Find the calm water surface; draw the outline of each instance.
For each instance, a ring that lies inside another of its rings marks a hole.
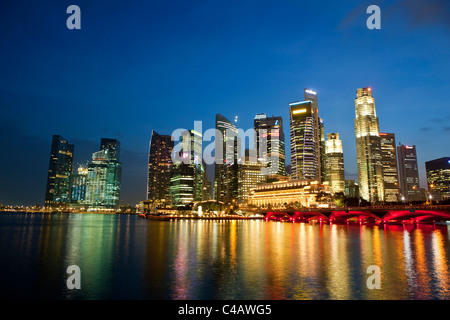
[[[448,299],[450,285],[449,262],[450,255],[449,230],[447,225],[414,227],[390,226],[328,225],[255,221],[150,221],[131,215],[0,213],[0,296],[15,299],[255,299]],[[66,270],[69,265],[78,265],[81,270],[81,290],[68,290],[66,284],[68,276]],[[366,272],[370,264],[381,267],[381,290],[369,290],[365,284],[369,276]]]

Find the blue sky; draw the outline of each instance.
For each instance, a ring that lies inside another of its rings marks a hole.
[[[102,137],[119,139],[122,146],[122,200],[129,204],[145,199],[148,146],[152,130],[168,135],[176,128],[192,128],[196,120],[203,121],[203,130],[213,127],[216,112],[232,119],[238,114],[238,126],[246,130],[251,127],[256,113],[283,116],[288,147],[289,128],[288,103],[303,99],[303,87],[318,91],[319,112],[325,123],[325,133],[339,132],[344,145],[345,170],[348,179],[357,177],[354,131],[354,100],[357,88],[372,86],[381,131],[396,133],[396,141],[417,146],[421,186],[426,186],[424,161],[449,155],[450,114],[447,96],[450,89],[450,2],[437,0],[357,1],[268,1],[199,0],[181,1],[76,1],[10,1],[0,3],[0,139],[3,149],[0,159],[0,204],[43,203],[52,135],[59,134],[75,144],[75,162],[85,163],[98,148]],[[381,7],[381,30],[368,30],[366,9],[371,3]],[[81,30],[68,30],[66,8],[73,3],[81,8]]]

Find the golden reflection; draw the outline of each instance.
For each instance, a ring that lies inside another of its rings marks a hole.
[[[450,287],[450,283],[448,265],[448,260],[446,255],[445,246],[445,242],[444,238],[442,234],[439,230],[435,230],[432,234],[432,242],[431,240],[433,257],[434,273],[437,279],[438,299],[448,299],[449,295]]]
[[[351,298],[349,267],[349,264],[347,250],[347,237],[341,235],[343,230],[338,229],[338,225],[334,224],[330,226],[330,259],[328,265],[327,274],[328,282],[327,287],[330,293],[330,299],[335,299],[339,300],[343,299],[346,300]]]

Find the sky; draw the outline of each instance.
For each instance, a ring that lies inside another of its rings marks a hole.
[[[122,181],[121,201],[133,205],[145,199],[149,145],[152,129],[161,134],[170,134],[177,128],[192,129],[195,121],[203,121],[203,131],[214,127],[215,114],[220,113],[231,120],[238,116],[237,126],[245,130],[253,127],[253,118],[258,113],[283,117],[288,159],[289,155],[289,103],[303,100],[303,88],[309,88],[318,92],[319,114],[324,120],[325,133],[338,132],[343,142],[346,179],[357,179],[354,127],[356,88],[372,87],[381,132],[395,132],[397,144],[416,145],[421,186],[426,188],[425,161],[450,155],[450,104],[447,96],[450,91],[450,2],[445,0],[338,1],[262,0],[204,0],[94,1],[90,0],[28,1],[1,1],[0,8],[0,163],[0,204],[31,205],[44,202],[52,135],[59,134],[75,146],[74,163],[85,163],[99,147],[101,137],[118,139],[121,143]],[[366,25],[368,5],[377,4],[381,10],[381,29],[369,30]],[[68,30],[66,7],[74,4],[81,8],[81,29]]]

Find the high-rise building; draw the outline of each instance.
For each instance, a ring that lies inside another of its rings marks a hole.
[[[345,180],[345,195],[351,198],[358,198],[359,196],[359,185],[353,180]]]
[[[250,150],[246,149],[246,154],[239,159],[238,172],[238,178],[239,182],[237,204],[247,204],[249,198],[252,191],[256,188],[258,184],[266,182],[266,175],[263,169],[266,165],[265,162],[259,161],[258,157],[251,156],[249,151]]]
[[[326,166],[324,157],[325,149],[324,144],[323,123],[322,119],[318,116],[318,109],[317,92],[308,89],[304,89],[304,97],[305,101],[290,103],[290,131],[291,153],[291,177],[295,179],[306,179],[322,181]]]
[[[122,169],[122,165],[119,161],[120,153],[120,142],[114,139],[108,139],[102,138],[100,147],[100,151],[94,152],[92,156],[92,160],[88,167],[88,172],[86,188],[86,196],[85,203],[87,206],[89,211],[118,210],[120,203],[121,175]]]
[[[214,193],[215,200],[227,203],[231,203],[237,199],[238,195],[238,150],[240,147],[237,127],[232,122],[222,115],[218,114],[216,116],[216,130],[222,135],[222,139],[216,137],[215,142],[215,170]]]
[[[414,145],[412,146],[404,145],[400,144],[397,148],[398,167],[398,171],[400,191],[400,201],[420,201],[424,199],[420,192],[420,188],[418,168],[417,162],[416,149]]]
[[[450,199],[450,156],[441,158],[425,162],[426,172],[427,176],[428,190],[432,197],[435,193],[440,193],[441,200]]]
[[[339,133],[331,133],[327,135],[327,140],[325,144],[325,153],[327,166],[326,167],[326,181],[328,181],[330,186],[330,193],[332,194],[341,192],[344,193],[345,191],[344,159],[343,155],[343,151],[342,142],[339,138]]]
[[[380,133],[381,153],[381,158],[383,169],[383,175],[385,196],[384,200],[387,202],[395,202],[399,201],[399,187],[398,180],[397,161],[396,148],[395,137],[394,133]]]
[[[170,173],[172,166],[172,154],[174,143],[170,135],[160,135],[153,130],[152,133],[149,150],[148,174],[147,193],[147,200],[150,201],[158,206],[165,206],[170,204],[170,197],[169,193],[170,181]]]
[[[355,135],[356,141],[357,161],[359,184],[359,193],[362,198],[370,202],[384,201],[384,192],[383,169],[381,158],[381,144],[380,140],[378,119],[376,115],[374,99],[372,95],[371,88],[367,87],[357,89],[357,96],[355,100]]]
[[[79,165],[77,169],[77,173],[73,173],[72,175],[71,190],[71,203],[75,204],[80,203],[78,204],[84,203],[86,196],[86,191],[88,171],[88,165]]]
[[[283,121],[281,117],[268,117],[264,114],[257,114],[254,120],[255,140],[256,152],[258,152],[258,157],[268,162],[267,175],[285,175],[285,140],[283,126]],[[276,160],[269,161],[271,158]],[[264,139],[266,143],[263,143]]]
[[[73,161],[74,145],[69,143],[69,142],[59,135],[54,135],[52,142],[48,173],[45,201],[45,207],[57,208],[66,206],[70,201],[70,189],[71,175],[73,168]]]
[[[170,175],[170,183],[169,192],[172,204],[175,206],[182,206],[197,201],[203,200],[204,192],[203,188],[204,184],[205,170],[202,159],[202,134],[194,130],[191,130],[183,135],[180,142],[182,147],[179,153],[179,159],[176,159],[173,163]]]

